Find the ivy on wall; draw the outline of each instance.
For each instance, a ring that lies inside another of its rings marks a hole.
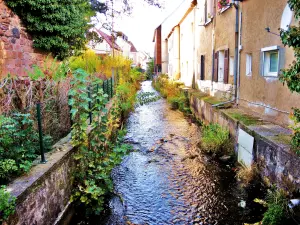
[[[63,59],[71,55],[84,48],[86,43],[85,34],[89,28],[88,22],[90,21],[90,17],[94,15],[88,0],[16,0],[5,0],[8,6],[20,17],[26,28],[33,38],[34,43],[34,47],[50,52],[51,52],[60,59]]]
[[[283,70],[283,73],[280,79],[283,83],[286,83],[288,87],[292,92],[296,92],[300,94],[300,21],[298,21],[298,26],[291,26],[287,31],[281,30],[280,32],[282,43],[286,46],[292,47],[294,50],[295,60],[290,67],[290,68]],[[295,125],[293,128],[295,134],[292,140],[292,146],[295,150],[297,154],[300,154],[300,113],[299,109],[294,109],[294,113],[293,120],[295,121]],[[290,7],[294,12],[295,18],[297,21],[300,17],[300,0],[287,0]]]

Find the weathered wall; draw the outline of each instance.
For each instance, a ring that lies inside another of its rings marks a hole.
[[[13,75],[23,76],[26,75],[26,70],[29,70],[33,64],[42,64],[43,60],[45,59],[45,55],[38,51],[33,48],[33,42],[30,36],[26,31],[21,22],[18,16],[15,15],[5,4],[4,0],[0,0],[0,77],[5,76],[9,73]]]
[[[281,187],[290,189],[292,188],[300,188],[300,160],[290,149],[288,145],[284,144],[281,140],[276,141],[277,138],[289,131],[276,125],[266,123],[266,124],[247,126],[231,117],[227,110],[218,110],[212,107],[213,106],[202,99],[206,95],[200,96],[198,93],[189,95],[191,108],[195,116],[206,123],[217,123],[224,127],[229,129],[231,136],[235,139],[236,153],[238,146],[238,137],[239,129],[242,129],[249,134],[254,137],[253,156],[253,162],[256,162],[261,172],[261,175],[272,183],[276,184]]]
[[[260,72],[261,50],[262,48],[272,46],[279,46],[284,49],[280,37],[265,31],[265,27],[270,27],[272,32],[279,34],[278,28],[280,27],[282,14],[288,2],[284,0],[277,1],[269,0],[252,0],[250,1],[245,1],[241,4],[243,16],[242,21],[242,43],[243,49],[241,52],[240,98],[241,98],[240,104],[244,106],[248,107],[264,116],[265,119],[269,119],[274,122],[287,125],[291,122],[289,119],[289,113],[284,113],[265,107],[267,106],[284,111],[290,112],[292,107],[300,107],[300,95],[296,93],[292,94],[287,87],[282,84],[277,77],[263,77]],[[293,60],[293,51],[289,48],[285,48],[284,58],[285,62],[284,66],[286,69]],[[246,54],[252,54],[252,75],[246,77]]]
[[[73,182],[73,175],[76,165],[73,156],[75,151],[69,141],[71,136],[69,136],[56,145],[57,150],[46,155],[47,163],[45,164],[39,164],[32,168],[29,174],[17,179],[11,184],[8,187],[12,194],[17,197],[17,202],[16,213],[11,216],[7,224],[10,225],[48,225],[53,224],[59,214],[65,207],[70,199]]]

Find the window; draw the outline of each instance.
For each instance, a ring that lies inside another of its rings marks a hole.
[[[227,84],[228,84],[229,78],[229,49],[225,49],[227,50],[221,50],[214,53],[214,60],[213,65],[214,63],[213,81],[216,82],[221,82]]]
[[[230,76],[233,76],[234,74],[234,57],[230,57]]]
[[[277,46],[273,46],[271,47],[264,48],[260,51],[262,51],[262,67],[263,76],[266,76],[277,77],[279,73],[279,47]]]
[[[252,54],[246,54],[246,74],[247,76],[251,76],[252,74]]]
[[[207,24],[211,22],[214,12],[213,10],[214,10],[213,0],[205,0],[204,7],[204,23]]]

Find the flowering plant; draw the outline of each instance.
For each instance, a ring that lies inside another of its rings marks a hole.
[[[230,0],[218,0],[218,8],[221,9],[224,7],[229,5],[230,3],[229,4]]]

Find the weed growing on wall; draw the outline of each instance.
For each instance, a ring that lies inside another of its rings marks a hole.
[[[229,131],[226,129],[217,124],[210,124],[202,127],[201,142],[200,146],[202,151],[206,153],[217,155],[217,156],[227,154],[231,154],[233,149],[233,147],[231,141],[229,137]]]

